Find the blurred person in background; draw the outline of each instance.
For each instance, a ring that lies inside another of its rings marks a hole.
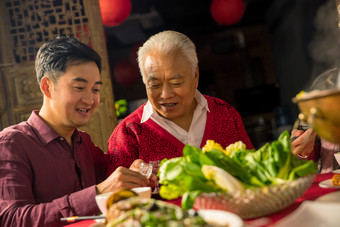
[[[293,129],[291,133],[293,153],[299,157],[305,159],[314,160],[315,162],[319,162],[319,173],[327,173],[339,168],[339,165],[336,160],[334,156],[335,153],[340,152],[340,145],[334,144],[322,138],[319,138],[312,128],[309,128],[307,124],[303,122],[299,121]],[[310,92],[318,90],[324,90],[333,89],[337,88],[338,72],[338,68],[333,68],[326,71],[317,77],[312,83],[309,89]]]

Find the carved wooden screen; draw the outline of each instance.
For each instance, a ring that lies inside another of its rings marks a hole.
[[[15,124],[27,119],[33,109],[40,109],[42,102],[42,94],[39,89],[36,79],[34,68],[34,61],[38,48],[47,40],[57,36],[75,36],[84,43],[92,47],[101,55],[103,62],[102,80],[104,84],[101,90],[101,102],[98,108],[87,125],[81,128],[89,133],[96,144],[106,151],[107,140],[115,126],[117,121],[114,109],[114,99],[113,94],[105,40],[100,14],[98,0],[0,0],[0,43],[1,47],[0,56],[1,77],[0,86],[0,130],[8,125]]]

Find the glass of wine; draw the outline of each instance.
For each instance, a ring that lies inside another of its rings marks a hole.
[[[154,174],[157,176],[159,170],[160,164],[160,160],[156,160],[154,161],[150,161],[149,164],[152,164],[153,167],[152,172]],[[152,194],[159,194],[159,184],[158,179],[156,183],[155,181],[155,186],[153,192],[152,190]]]
[[[147,178],[149,178],[151,176],[153,169],[153,165],[149,163],[142,163],[140,164],[140,168],[139,172]]]

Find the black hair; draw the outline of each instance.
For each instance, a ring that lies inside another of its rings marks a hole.
[[[95,63],[101,73],[102,65],[101,58],[95,50],[76,39],[72,37],[64,36],[62,37],[57,37],[44,43],[40,48],[37,54],[35,62],[35,66],[36,74],[39,85],[40,85],[42,77],[46,76],[56,83],[58,79],[62,74],[66,72],[67,68],[70,66],[88,62],[95,62]]]

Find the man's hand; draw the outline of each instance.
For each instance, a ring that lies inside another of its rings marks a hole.
[[[153,175],[152,173],[148,180],[148,184],[150,187],[154,187],[154,186],[158,185],[158,179],[157,175],[158,169],[160,167],[156,167],[155,169],[155,173],[153,170]],[[141,159],[136,159],[131,165],[129,169],[134,171],[139,172],[141,163],[143,163],[145,162]]]
[[[313,150],[316,136],[316,133],[310,128],[305,131],[301,130],[293,129],[291,133],[291,138],[292,138],[296,137],[294,141],[292,143],[292,152],[296,155],[298,155],[304,157],[308,157]]]
[[[96,186],[97,192],[97,194],[100,194],[108,192],[120,191],[120,190],[128,188],[129,189],[137,187],[144,187],[148,186],[148,179],[137,171],[132,170],[124,167],[118,167],[106,180]]]

